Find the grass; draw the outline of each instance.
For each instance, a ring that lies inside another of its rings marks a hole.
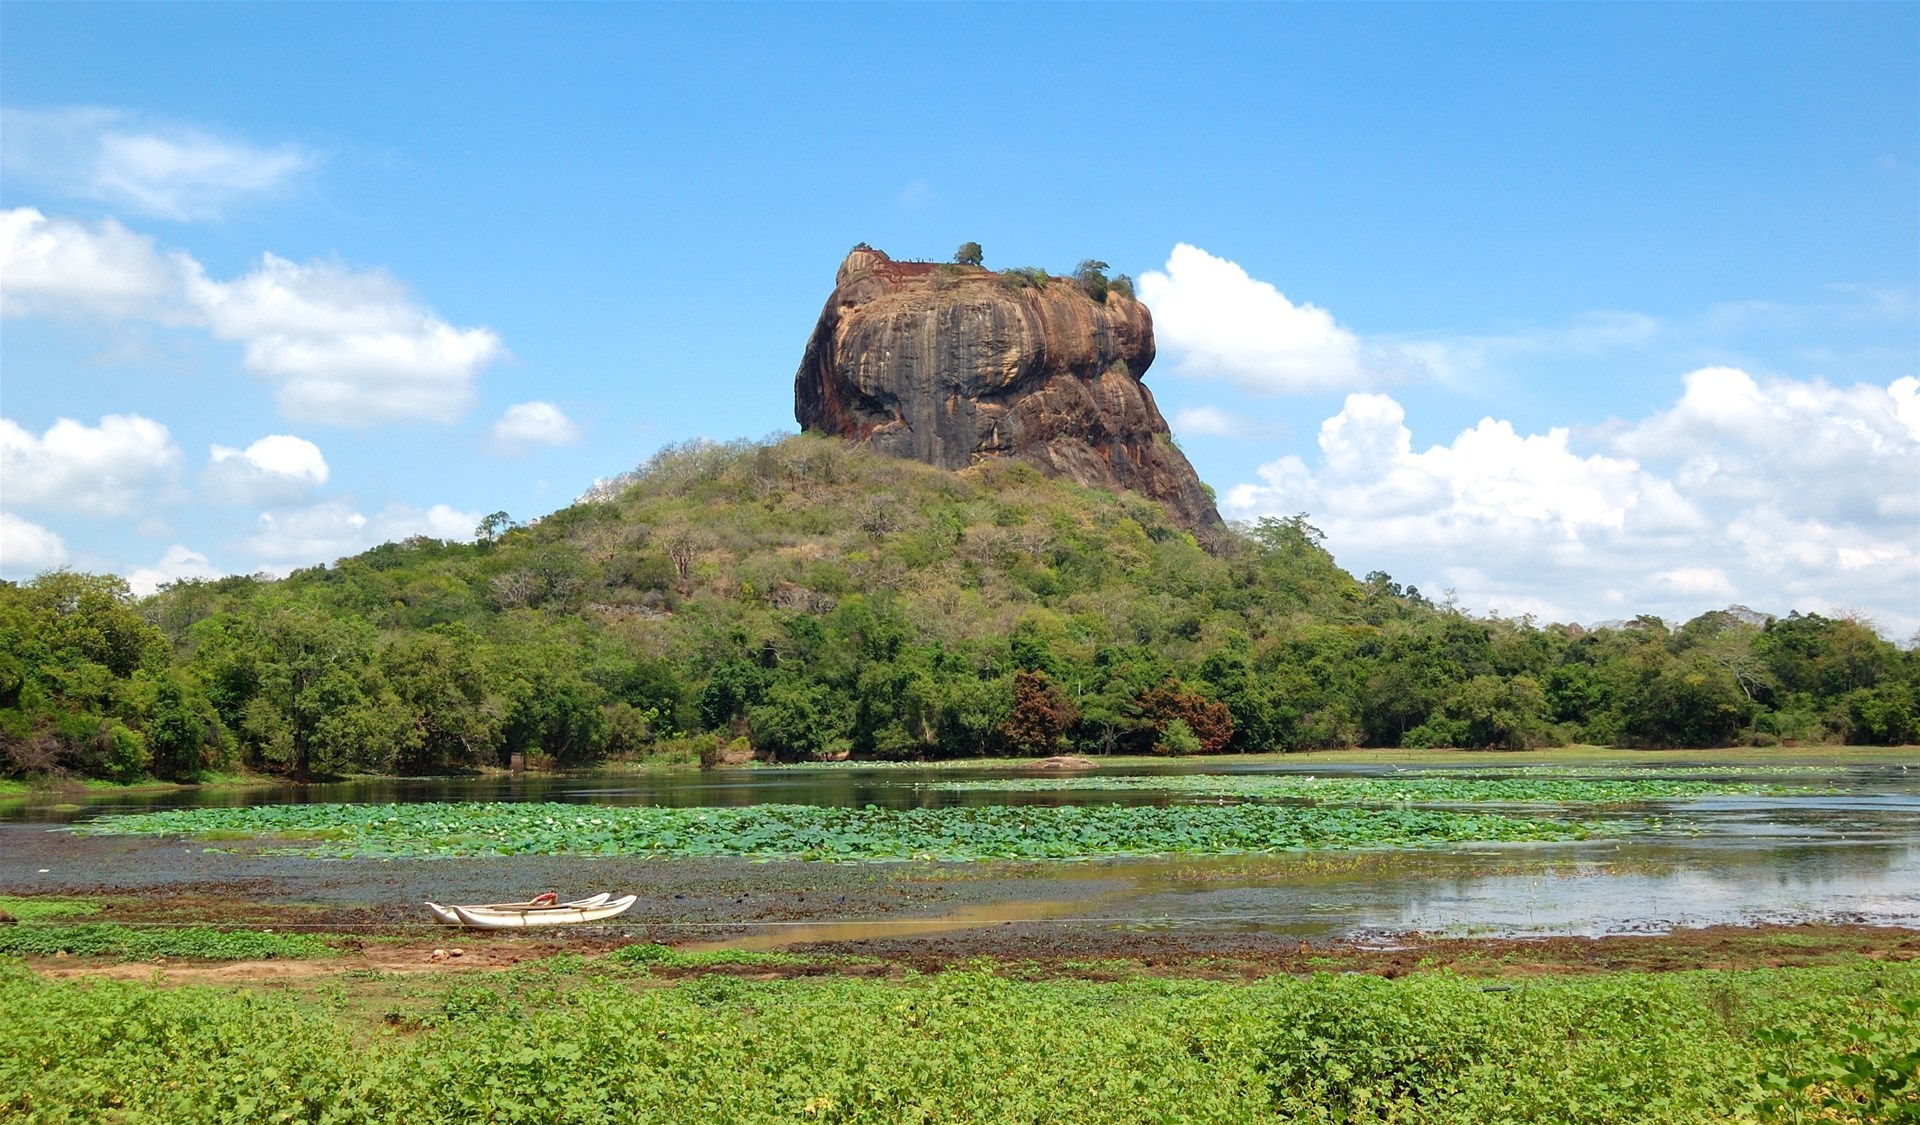
[[[890,809],[771,805],[730,808],[605,807],[552,803],[473,803],[366,805],[328,804],[184,809],[104,817],[69,829],[82,834],[182,835],[243,833],[315,856],[599,855],[726,856],[850,861],[896,859],[1078,859],[1112,855],[1223,854],[1330,848],[1398,847],[1461,842],[1543,841],[1582,838],[1588,830],[1580,824],[1481,812],[1244,804],[1126,807],[1117,805]]]
[[[16,896],[0,895],[0,912],[5,912],[20,922],[34,922],[55,918],[85,916],[98,913],[103,906],[99,899],[57,896]]]
[[[1023,981],[974,970],[897,979],[805,978],[760,982],[716,975],[638,987],[626,970],[568,964],[412,982],[342,981],[304,991],[258,993],[220,987],[47,980],[0,961],[0,1116],[37,1121],[326,1122],[841,1122],[1428,1122],[1549,1121],[1574,1125],[1790,1120],[1856,1123],[1912,1119],[1920,1102],[1896,1073],[1919,1044],[1920,965],[1862,962],[1823,968],[1507,980],[1418,973],[1398,980],[1334,975],[1257,981]]]
[[[339,951],[321,935],[274,933],[246,930],[221,930],[206,926],[137,928],[108,923],[85,924],[25,924],[0,928],[0,955],[51,957],[57,955],[143,960],[159,957],[195,960],[227,960],[302,959],[333,956]]]
[[[721,949],[680,951],[658,943],[634,943],[609,952],[602,960],[609,964],[677,969],[697,969],[721,966],[778,967],[860,964],[876,963],[876,959],[834,955],[805,954],[774,950],[770,951]]]

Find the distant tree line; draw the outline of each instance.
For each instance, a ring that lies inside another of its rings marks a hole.
[[[184,580],[137,599],[118,577],[59,572],[0,586],[0,771],[184,779],[235,765],[298,776],[430,772],[504,765],[514,753],[559,768],[655,754],[708,759],[730,742],[781,760],[1285,751],[1350,745],[1519,748],[1570,742],[1653,747],[1915,742],[1920,659],[1849,618],[1714,611],[1675,627],[1650,616],[1602,629],[1467,614],[1377,572],[1357,580],[1336,565],[1306,516],[1258,520],[1209,555],[1148,500],[1078,488],[1001,461],[953,475],[812,436],[671,448],[587,500],[524,527],[495,512],[472,545],[416,538],[276,579]]]

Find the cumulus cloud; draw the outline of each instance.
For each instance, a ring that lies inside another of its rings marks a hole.
[[[219,577],[224,572],[212,565],[206,555],[181,545],[177,544],[168,548],[156,565],[132,569],[125,577],[134,595],[143,597],[153,593],[166,584],[184,579],[205,579]]]
[[[506,354],[503,342],[491,329],[455,327],[415,300],[403,284],[382,269],[353,269],[334,262],[296,263],[268,253],[254,270],[227,282],[209,278],[201,264],[180,251],[163,255],[146,239],[109,220],[92,226],[21,208],[0,214],[0,305],[11,315],[91,316],[200,325],[217,338],[242,344],[244,367],[276,384],[279,408],[293,419],[357,427],[413,419],[453,422],[471,406],[474,382],[483,370]]]
[[[261,513],[255,535],[248,540],[247,546],[269,572],[284,573],[295,568],[331,562],[382,543],[416,536],[463,541],[471,539],[482,515],[476,511],[463,511],[441,503],[424,510],[397,503],[372,516],[361,514],[348,501],[336,499],[304,507],[280,509]]]
[[[1521,435],[1506,421],[1488,418],[1445,443],[1416,451],[1400,403],[1385,395],[1356,393],[1320,427],[1317,464],[1291,455],[1261,467],[1261,481],[1228,489],[1224,509],[1241,518],[1309,511],[1342,562],[1359,570],[1383,569],[1427,589],[1456,587],[1463,602],[1479,610],[1589,621],[1645,610],[1680,620],[1734,601],[1782,612],[1793,609],[1827,612],[1839,604],[1870,607],[1882,626],[1904,636],[1920,623],[1920,486],[1920,434],[1910,422],[1916,381],[1837,388],[1820,381],[1757,380],[1733,368],[1706,368],[1685,376],[1683,393],[1671,408],[1577,438],[1568,428]]]
[[[1645,460],[1671,465],[1676,482],[1691,493],[1735,506],[1770,503],[1797,519],[1839,519],[1851,523],[1920,519],[1920,464],[1912,459],[1920,435],[1920,411],[1915,408],[1916,380],[1906,377],[1885,388],[1866,385],[1838,388],[1819,381],[1774,380],[1763,386],[1742,370],[1711,366],[1686,375],[1683,395],[1673,407],[1612,435],[1615,448]],[[1906,477],[1879,475],[1874,468],[1900,466],[1910,469]]]
[[[5,109],[0,115],[0,165],[10,177],[68,197],[95,200],[133,213],[170,220],[216,219],[242,199],[280,194],[319,162],[315,154],[296,145],[255,146],[191,126],[147,120],[117,109],[77,107],[48,110]]]
[[[1255,394],[1275,394],[1371,387],[1419,371],[1421,363],[1403,351],[1365,344],[1324,309],[1308,303],[1296,304],[1270,283],[1254,279],[1238,264],[1182,242],[1174,247],[1163,271],[1145,271],[1138,284],[1139,295],[1153,310],[1157,343],[1175,374],[1192,378],[1225,380]]]
[[[581,428],[552,403],[539,401],[511,405],[491,429],[495,441],[505,447],[515,449],[533,445],[564,445],[574,443],[581,435]]]
[[[208,466],[202,479],[210,496],[219,502],[263,504],[282,503],[302,498],[327,481],[331,472],[318,446],[304,439],[289,435],[267,435],[242,450],[215,444],[211,448]]]
[[[11,420],[0,416],[0,488],[8,504],[49,506],[109,517],[125,516],[150,500],[156,490],[168,484],[178,470],[182,455],[163,424],[138,415],[106,415],[96,427],[63,417],[38,437]]]
[[[59,567],[67,561],[67,549],[60,536],[46,528],[0,510],[0,575],[15,580],[29,578],[42,571]]]
[[[46,216],[32,207],[0,211],[0,313],[9,316],[46,315],[63,318],[93,316],[113,318],[138,317],[167,320],[183,314],[177,303],[178,264],[157,251],[151,238],[132,232],[111,218],[93,224]]]
[[[505,353],[501,339],[489,329],[457,329],[411,299],[404,286],[382,270],[351,270],[331,262],[299,264],[266,253],[257,269],[231,282],[210,281],[196,265],[186,278],[186,293],[216,336],[245,344],[244,366],[279,383],[278,402],[288,417],[344,425],[364,425],[414,418],[453,422],[470,406],[476,375]]]

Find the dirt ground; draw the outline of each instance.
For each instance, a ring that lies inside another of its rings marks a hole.
[[[1411,972],[1447,969],[1464,975],[1514,977],[1631,971],[1726,970],[1807,966],[1857,958],[1897,961],[1920,960],[1920,932],[1886,926],[1811,925],[1682,929],[1659,935],[1506,939],[1399,935],[1395,943],[1223,941],[1214,936],[1142,936],[1130,945],[1104,935],[1089,943],[1062,932],[1014,933],[1004,926],[961,931],[934,938],[800,944],[788,951],[812,956],[795,962],[650,966],[654,980],[720,974],[766,979],[826,975],[884,976],[986,966],[1022,978],[1120,979],[1145,975],[1252,980],[1278,974],[1357,971],[1392,978]],[[322,959],[201,962],[167,959],[135,962],[41,956],[28,961],[36,971],[53,978],[161,979],[168,983],[287,984],[351,975],[451,974],[505,970],[569,952],[590,961],[631,943],[624,938],[563,932],[526,934],[447,931],[439,942],[394,936],[344,939],[341,955]]]

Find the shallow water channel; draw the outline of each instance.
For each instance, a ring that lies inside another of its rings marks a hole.
[[[1878,764],[1738,779],[1838,790],[1830,793],[1651,800],[1611,806],[1508,805],[1478,807],[1599,824],[1595,838],[1568,843],[1478,844],[1404,850],[981,864],[843,864],[622,858],[494,857],[477,859],[323,860],[184,846],[179,839],[76,837],[61,828],[107,814],[191,806],[330,802],[555,801],[610,805],[741,806],[763,804],[918,806],[1214,802],[1222,797],[1137,788],[1024,791],[943,788],[943,783],[1034,775],[1015,770],[825,767],[539,778],[409,779],[334,785],[94,796],[73,804],[0,801],[0,893],[136,891],[183,894],[233,886],[265,899],[397,912],[421,897],[496,899],[525,886],[634,886],[644,902],[623,924],[656,940],[758,946],[912,938],[1002,926],[1131,935],[1378,938],[1411,931],[1464,936],[1577,935],[1659,932],[1678,926],[1826,920],[1920,927],[1920,758],[1888,758]],[[1306,761],[1133,766],[1111,772],[1137,776],[1167,773],[1384,774],[1395,767]],[[1689,759],[1662,757],[1661,768],[1712,766],[1783,764],[1779,759]],[[1482,761],[1457,767],[1461,776],[1498,777],[1503,771]],[[1566,767],[1565,776],[1619,777],[1617,769]]]

